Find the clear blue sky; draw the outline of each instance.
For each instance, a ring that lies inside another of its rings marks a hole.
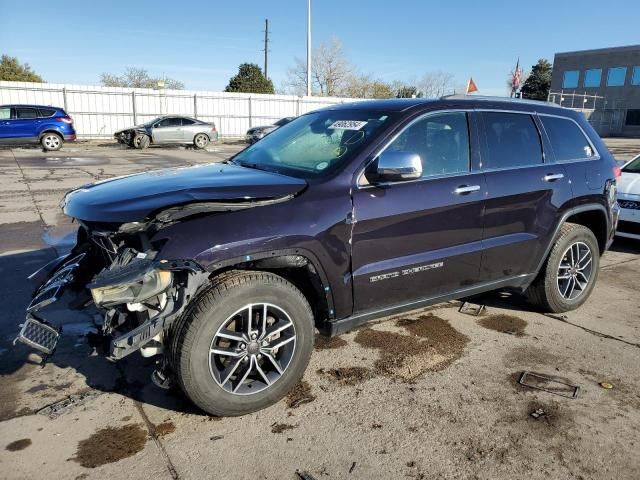
[[[141,66],[158,76],[164,74],[182,81],[188,89],[222,90],[241,62],[254,62],[262,65],[263,20],[268,17],[272,31],[269,73],[277,87],[283,82],[295,56],[304,58],[306,50],[306,0],[176,1],[93,1],[63,0],[59,2],[28,0],[16,1],[0,0],[0,51],[28,63],[50,83],[98,84],[101,72],[121,73],[126,66]],[[505,94],[505,78],[519,56],[526,70],[542,56],[552,60],[554,52],[634,44],[639,43],[640,1],[599,0],[518,2],[490,0],[464,1],[390,0],[312,0],[313,44],[336,37],[342,40],[349,59],[363,71],[385,80],[418,78],[426,71],[442,70],[453,73],[461,85],[472,75],[482,94]]]

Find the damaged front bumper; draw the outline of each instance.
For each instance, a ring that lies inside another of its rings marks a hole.
[[[208,275],[196,262],[189,260],[166,260],[157,258],[157,252],[151,248],[143,251],[130,245],[143,243],[131,236],[113,232],[110,236],[101,231],[97,234],[86,231],[78,236],[79,242],[68,256],[58,258],[28,277],[38,285],[26,310],[26,318],[16,339],[48,356],[54,353],[63,330],[63,324],[49,321],[52,307],[63,295],[72,297],[67,307],[73,310],[91,309],[99,335],[96,343],[109,359],[118,360],[141,348],[143,355],[162,352],[163,341],[171,325],[183,312],[187,302],[204,282]]]
[[[26,318],[16,339],[21,342],[47,355],[51,355],[55,350],[62,329],[49,324],[37,315],[40,310],[59,300],[66,285],[74,280],[74,272],[79,266],[86,254],[82,253],[78,255],[70,255],[71,258],[61,257],[54,260],[29,276],[29,280],[35,281],[41,284],[34,293],[32,300],[26,309]]]

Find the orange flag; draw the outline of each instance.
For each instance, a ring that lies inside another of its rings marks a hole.
[[[468,82],[466,93],[467,94],[478,91],[478,89],[475,83],[472,78],[471,76]]]

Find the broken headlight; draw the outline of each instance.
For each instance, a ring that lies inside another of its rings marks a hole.
[[[163,292],[170,286],[173,274],[169,271],[155,269],[144,272],[142,276],[125,283],[98,286],[94,285],[89,286],[95,304],[101,306],[105,306],[129,303],[138,303],[155,296]]]

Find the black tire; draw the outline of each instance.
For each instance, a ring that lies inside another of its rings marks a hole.
[[[576,309],[588,299],[595,285],[598,276],[600,253],[597,239],[591,230],[584,226],[576,224],[567,223],[562,226],[559,234],[541,270],[536,278],[526,291],[529,302],[546,312],[560,313]],[[590,274],[585,286],[575,298],[568,298],[562,294],[559,279],[560,264],[568,259],[565,255],[571,246],[580,243],[589,247],[591,255],[591,267]]]
[[[150,144],[150,139],[148,135],[143,134],[139,134],[134,137],[133,142],[132,142],[134,147],[138,149],[146,149]]]
[[[210,140],[208,136],[203,133],[199,133],[201,134],[197,134],[194,138],[194,147],[197,149],[205,149],[208,144]]]
[[[188,397],[200,408],[210,414],[218,416],[239,416],[259,410],[274,404],[286,395],[302,377],[308,364],[313,348],[314,328],[312,311],[304,295],[293,285],[282,277],[266,272],[249,272],[237,271],[220,277],[210,287],[194,300],[173,332],[169,347],[169,361],[177,383]],[[221,327],[237,312],[243,310],[247,304],[271,303],[286,311],[295,329],[295,341],[290,360],[279,378],[261,390],[248,394],[236,394],[222,387],[211,372],[211,352],[212,342]]]
[[[46,132],[41,136],[40,142],[42,146],[45,151],[55,151],[60,150],[64,142],[64,140],[62,136],[54,132]]]

